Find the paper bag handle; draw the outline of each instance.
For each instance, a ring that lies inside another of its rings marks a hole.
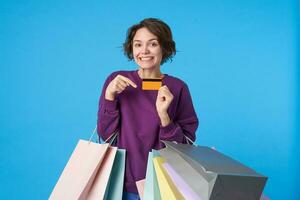
[[[118,131],[116,131],[108,137],[104,142],[104,143],[108,143],[106,142],[110,141],[109,143],[112,145],[114,141],[116,141],[118,135]],[[97,124],[96,127],[94,129],[92,134],[89,139],[89,144],[92,140],[92,139],[94,136],[97,130]],[[100,140],[100,139],[96,142],[101,143]]]
[[[184,135],[184,136],[186,140],[187,144],[194,145],[194,143],[188,136]]]

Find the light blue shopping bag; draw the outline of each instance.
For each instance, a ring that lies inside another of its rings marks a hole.
[[[113,199],[114,200],[122,200],[123,190],[124,181],[125,165],[125,161],[126,151],[122,149],[118,149],[116,155],[113,166],[111,174],[108,185],[108,189],[106,191],[104,199],[109,200]]]
[[[148,157],[147,170],[146,174],[146,178],[144,192],[144,200],[161,200],[160,193],[156,176],[153,164],[153,158],[159,156],[159,154],[157,151],[153,150],[153,152],[149,152]]]

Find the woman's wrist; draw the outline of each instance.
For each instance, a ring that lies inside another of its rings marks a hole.
[[[106,100],[114,101],[115,97],[115,95],[107,91],[106,90],[105,97]]]
[[[171,122],[171,120],[167,112],[161,112],[163,113],[158,113],[161,123],[162,126],[164,127],[170,124]]]

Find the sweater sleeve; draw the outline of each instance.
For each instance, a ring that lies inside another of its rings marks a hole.
[[[106,80],[103,86],[101,95],[99,101],[98,113],[97,124],[97,132],[100,138],[101,137],[104,141],[108,138],[119,128],[119,122],[120,116],[119,111],[118,100],[117,95],[114,101],[106,100],[105,97],[105,92],[108,85],[115,77],[118,74],[114,73],[113,72]]]
[[[187,85],[185,83],[180,93],[179,101],[177,105],[176,113],[174,119],[171,119],[171,123],[168,125],[164,127],[160,126],[160,140],[177,141],[175,142],[182,143],[188,143],[186,137],[187,137],[194,142],[196,138],[195,132],[198,127],[198,119],[193,105],[191,96]]]

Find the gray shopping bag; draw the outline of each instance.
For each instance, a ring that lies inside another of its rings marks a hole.
[[[205,146],[194,146],[186,144],[178,144],[168,141],[164,141],[166,148],[159,151],[159,152],[190,187],[202,200],[259,200],[267,180],[267,177],[257,173],[252,169],[229,157],[217,151]]]

